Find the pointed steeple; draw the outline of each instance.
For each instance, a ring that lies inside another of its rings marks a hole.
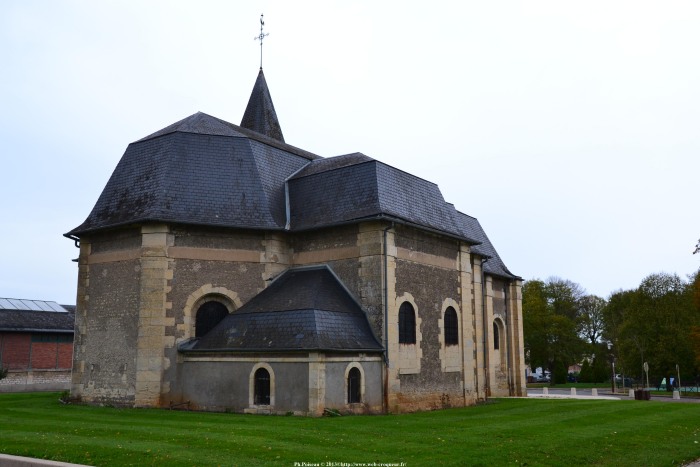
[[[284,138],[282,132],[266,82],[262,68],[260,68],[258,75],[240,126],[265,135],[279,141],[284,142]]]

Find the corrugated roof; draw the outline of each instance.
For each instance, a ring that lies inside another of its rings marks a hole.
[[[382,347],[373,334],[364,311],[340,281],[327,266],[288,269],[263,291],[240,308],[228,316],[206,335],[198,340],[188,342],[179,349],[185,351],[269,351],[312,350],[347,351],[381,351]]]
[[[0,310],[23,310],[34,311],[57,312],[65,313],[70,311],[54,301],[32,300],[8,298],[0,298]]]

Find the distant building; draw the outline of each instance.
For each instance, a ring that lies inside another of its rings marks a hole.
[[[130,144],[85,222],[66,234],[80,246],[72,395],[86,402],[148,407],[185,404],[203,410],[320,415],[325,409],[372,413],[401,412],[470,405],[491,396],[525,395],[521,293],[521,279],[507,269],[477,220],[446,202],[435,184],[359,153],[324,158],[285,143],[261,68],[240,126],[199,112]],[[487,203],[489,194],[472,192],[468,181],[485,174],[455,174],[474,203]]]
[[[0,392],[40,390],[65,390],[70,388],[75,317],[73,306],[61,305],[51,301],[0,298],[0,363],[3,369],[8,369],[8,376],[0,381]]]

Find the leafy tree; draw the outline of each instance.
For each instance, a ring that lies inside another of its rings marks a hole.
[[[603,299],[594,295],[588,295],[582,297],[579,301],[579,314],[578,319],[579,329],[579,333],[592,345],[599,341],[602,336],[604,325],[604,312],[606,301]]]
[[[693,345],[693,326],[700,326],[700,311],[695,300],[698,286],[697,275],[688,284],[675,274],[660,273],[650,275],[644,279],[636,290],[617,292],[610,297],[604,311],[605,329],[603,335],[615,344],[613,348],[618,357],[618,364],[627,373],[639,378],[643,377],[642,366],[643,362],[648,362],[650,369],[650,382],[659,381],[664,377],[674,376],[676,363],[681,368],[681,374],[694,375],[697,370],[697,350]]]
[[[523,310],[523,322],[524,342],[525,352],[529,363],[532,368],[541,367],[547,367],[550,359],[550,340],[549,333],[550,323],[553,316],[553,312],[549,306],[545,289],[545,284],[540,280],[533,280],[525,282],[522,290]]]
[[[589,363],[588,359],[584,359],[579,376],[579,382],[589,383],[593,382],[593,374],[592,369]]]
[[[5,369],[0,365],[0,380],[4,379],[7,375],[8,371],[9,370]]]
[[[596,352],[592,367],[592,382],[597,383],[601,383],[610,379],[612,372],[611,362],[609,360],[610,353],[605,343],[598,343],[593,346]]]
[[[550,277],[547,281],[545,288],[548,300],[555,314],[565,316],[573,321],[577,321],[579,314],[579,302],[584,297],[585,292],[580,285],[568,280],[563,279],[556,277]]]
[[[531,367],[543,367],[556,372],[558,368],[564,368],[564,381],[566,377],[566,370],[571,363],[578,362],[583,350],[582,346],[583,342],[578,335],[576,322],[577,310],[577,302],[583,294],[582,289],[576,284],[556,278],[551,278],[546,282],[535,280],[527,281],[523,287],[523,325],[526,356]]]

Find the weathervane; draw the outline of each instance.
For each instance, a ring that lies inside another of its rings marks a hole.
[[[260,33],[258,36],[254,37],[254,40],[259,40],[260,42],[260,67],[262,70],[262,51],[263,41],[264,37],[265,37],[269,35],[269,33],[263,33],[264,20],[263,19],[264,14],[261,14],[260,21]]]

